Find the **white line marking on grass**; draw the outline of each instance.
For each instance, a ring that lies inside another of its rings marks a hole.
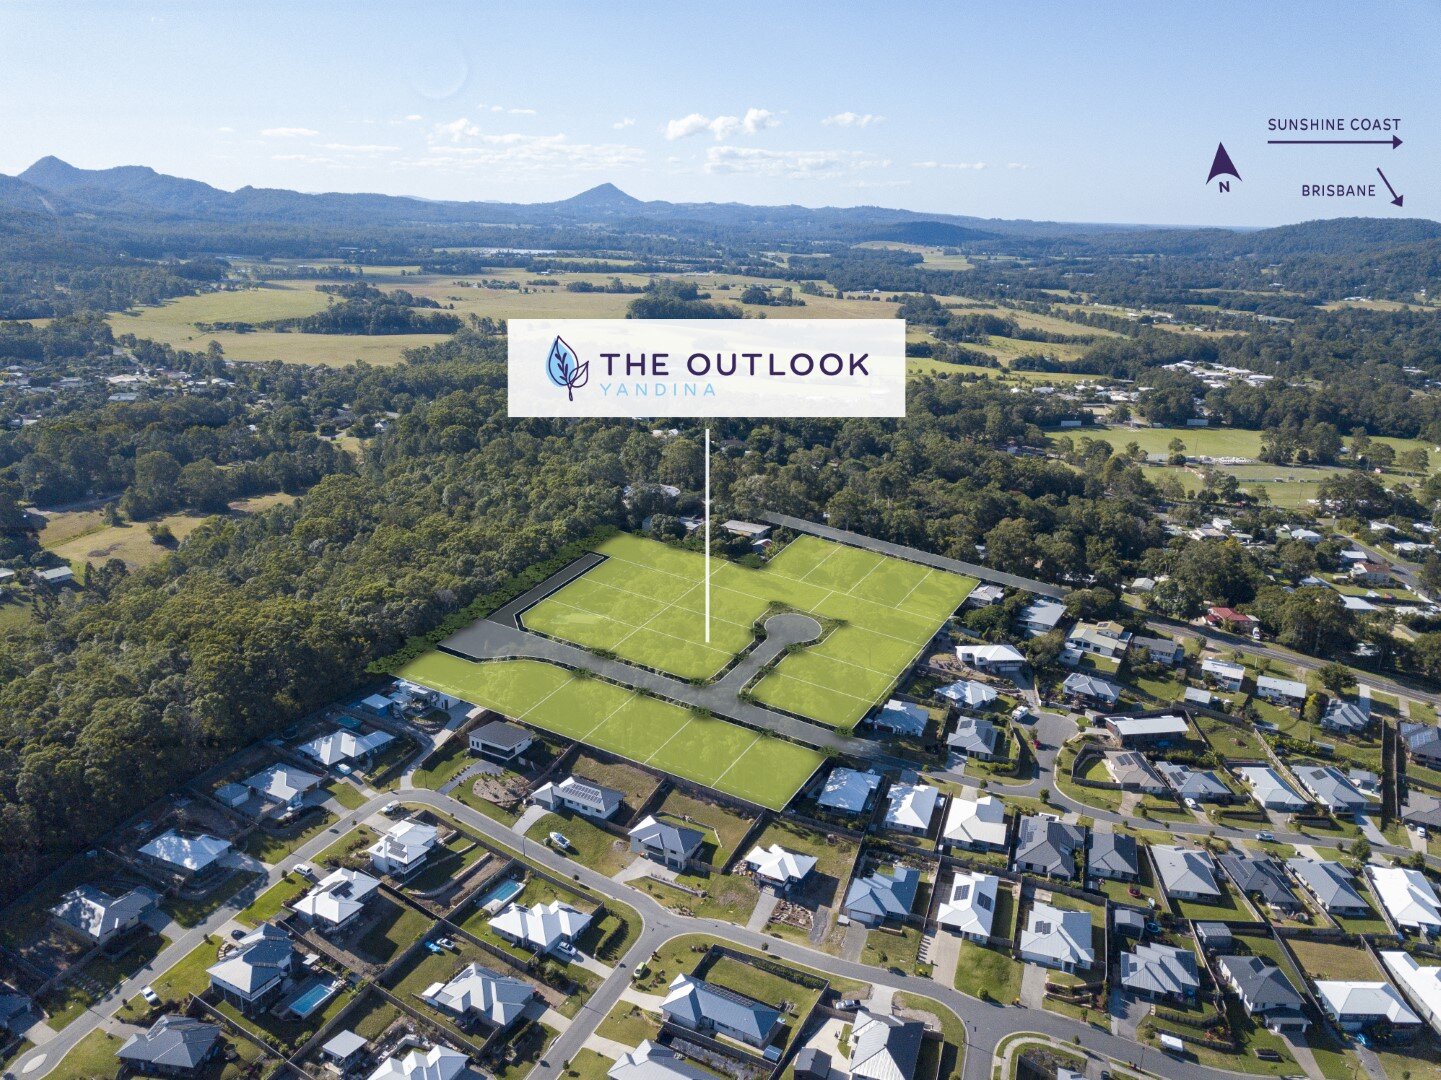
[[[685,731],[693,722],[694,718],[687,718],[686,722],[650,754],[643,763],[647,764],[668,745],[672,741]]]
[[[757,743],[761,742],[762,736],[758,734],[751,744],[749,744],[721,774],[715,778],[709,786],[719,789],[721,782],[724,778]]]
[[[522,721],[552,697],[574,681],[574,675],[572,675],[533,705],[514,718],[518,721]],[[549,725],[540,725],[547,727],[548,730],[555,730]],[[563,667],[558,669],[564,671]]]
[[[854,590],[870,576],[874,572],[889,561],[884,556],[880,556],[867,572],[855,581],[850,588],[845,591],[848,596],[854,594]],[[863,596],[858,599],[866,599]]]
[[[598,729],[606,723],[632,700],[638,696],[638,692],[633,688],[615,709],[614,709],[582,736],[578,737],[581,742],[589,741],[590,736],[594,734]]]
[[[934,571],[930,568],[926,568],[926,572],[911,588],[906,594],[894,607],[901,608],[915,591],[929,578]]]
[[[831,693],[854,699],[869,706],[874,704],[876,699],[855,694],[800,677],[784,673],[777,668],[768,673],[762,683],[769,679],[781,679],[813,687]],[[885,674],[880,671],[876,674]]]
[[[836,546],[819,562],[808,571],[805,575],[798,579],[793,578],[790,580],[795,580],[804,583],[808,577],[827,563],[832,558],[842,550],[839,546]]]

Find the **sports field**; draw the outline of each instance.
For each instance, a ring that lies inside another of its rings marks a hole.
[[[703,556],[623,533],[600,547],[607,560],[525,613],[526,627],[646,667],[697,680],[712,679],[756,639],[755,622],[774,604],[819,616],[831,629],[822,641],[784,656],[752,689],[758,701],[834,727],[850,729],[892,688],[895,680],[976,585],[976,580],[809,536],[798,537],[759,571],[713,559],[711,640],[705,642]]]
[[[403,677],[569,739],[588,744],[771,809],[782,809],[825,759],[820,752],[724,721],[699,715],[676,705],[594,678],[580,678],[553,664],[529,660],[474,662],[435,650],[414,660],[399,673]]]

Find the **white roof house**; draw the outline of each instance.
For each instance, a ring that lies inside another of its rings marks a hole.
[[[548,904],[537,904],[528,908],[512,903],[488,923],[497,934],[544,954],[563,942],[572,943],[590,924],[592,915],[580,911],[556,899]]]
[[[982,670],[991,669],[1002,670],[1018,668],[1026,663],[1025,656],[1012,646],[1007,644],[988,644],[986,645],[964,645],[956,647],[956,656],[961,662]]]
[[[431,984],[419,997],[437,1008],[463,1018],[473,1013],[492,1026],[504,1029],[520,1017],[526,1007],[535,996],[533,988],[527,983],[473,962],[464,966],[448,982]]]
[[[692,1064],[669,1049],[655,1044],[648,1040],[643,1040],[635,1049],[621,1055],[607,1073],[610,1080],[714,1080],[714,1074]]]
[[[1298,681],[1262,675],[1257,677],[1256,682],[1258,694],[1263,697],[1284,699],[1291,701],[1304,701],[1307,695],[1306,687],[1304,683]]]
[[[1356,1030],[1383,1018],[1397,1026],[1419,1025],[1421,1020],[1406,1004],[1394,987],[1385,982],[1371,981],[1366,982],[1321,980],[1315,983],[1318,998],[1327,1013],[1345,1030]]]
[[[1236,770],[1242,779],[1251,789],[1256,800],[1265,808],[1287,811],[1295,811],[1303,809],[1308,803],[1270,765],[1261,767],[1244,767]]]
[[[1055,629],[1065,614],[1065,605],[1054,600],[1041,598],[1028,605],[1019,615],[1019,621],[1030,634],[1037,636]]]
[[[1077,968],[1090,968],[1095,962],[1090,911],[1063,910],[1044,903],[1035,903],[1031,908],[1027,924],[1020,934],[1020,951],[1024,959],[1068,971]]]
[[[971,707],[984,707],[994,701],[998,696],[998,692],[985,684],[972,680],[961,680],[937,689],[936,694],[960,705]]]
[[[847,768],[835,768],[827,777],[822,792],[817,801],[820,806],[852,813],[861,813],[879,785],[881,778],[875,773],[859,771]]]
[[[383,873],[404,875],[417,866],[434,847],[438,837],[438,831],[436,827],[409,820],[396,823],[373,845],[367,849],[373,865]]]
[[[138,849],[142,854],[190,873],[198,873],[209,868],[231,851],[231,843],[206,834],[184,836],[172,828]]]
[[[339,926],[355,916],[364,908],[366,902],[379,886],[378,879],[342,866],[320,880],[308,893],[293,904],[294,910],[315,922]]]
[[[1184,899],[1218,898],[1221,892],[1214,875],[1214,863],[1209,853],[1202,850],[1173,846],[1151,845],[1149,850],[1162,884],[1169,895]]]
[[[1006,807],[1002,800],[991,794],[972,799],[957,794],[949,803],[943,834],[947,842],[969,847],[1005,848],[1007,840]]]
[[[888,700],[871,721],[873,727],[899,734],[917,736],[924,733],[930,720],[930,714],[922,705],[893,698]]]
[[[385,731],[377,730],[364,735],[341,729],[337,729],[299,747],[299,751],[328,767],[366,756],[395,740],[395,736]]]
[[[1370,867],[1369,872],[1375,893],[1393,921],[1403,930],[1431,935],[1441,931],[1441,902],[1428,880],[1420,871],[1401,867]]]
[[[244,782],[245,786],[263,798],[288,806],[297,805],[308,792],[320,785],[321,777],[283,763],[278,763],[247,778]]]
[[[888,794],[888,807],[884,821],[888,827],[926,833],[936,809],[939,793],[937,789],[929,785],[898,783],[891,787]]]
[[[757,876],[774,885],[787,886],[800,881],[808,875],[818,862],[816,857],[794,853],[787,850],[774,842],[769,848],[754,847],[744,861]]]
[[[957,874],[952,881],[948,892],[944,894],[936,916],[940,925],[956,931],[963,936],[985,938],[990,937],[995,913],[999,880],[998,876],[977,872]]]
[[[370,1074],[367,1080],[453,1080],[466,1070],[468,1062],[467,1056],[442,1045],[436,1045],[427,1051],[411,1050],[402,1057],[395,1056],[388,1058]]]
[[[1203,674],[1211,676],[1223,685],[1230,687],[1239,687],[1245,677],[1246,669],[1240,664],[1208,658],[1203,660],[1201,666]]]
[[[1420,965],[1411,954],[1398,950],[1382,951],[1379,955],[1393,978],[1399,985],[1411,1003],[1437,1031],[1441,1033],[1441,965]]]

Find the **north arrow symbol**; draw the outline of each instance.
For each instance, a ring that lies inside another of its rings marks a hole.
[[[1323,139],[1310,140],[1306,139],[1296,139],[1292,140],[1280,139],[1268,140],[1268,144],[1279,145],[1390,145],[1393,149],[1398,148],[1402,145],[1402,141],[1398,136],[1394,136],[1389,139],[1375,139],[1371,140],[1361,139],[1354,140],[1340,139],[1329,140]]]
[[[1391,203],[1398,207],[1403,207],[1404,196],[1398,194],[1387,178],[1382,170],[1378,166],[1377,171],[1392,196]]]

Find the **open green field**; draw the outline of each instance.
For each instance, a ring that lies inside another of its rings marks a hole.
[[[620,534],[599,548],[607,560],[529,610],[523,618],[529,628],[637,664],[698,681],[713,678],[754,642],[756,621],[776,607],[807,612],[833,626],[821,641],[783,657],[752,689],[758,701],[833,726],[849,730],[890,690],[896,678],[971,591],[974,580],[808,536],[798,537],[760,571],[723,561],[713,561],[711,638],[705,641],[703,556],[642,538]]]
[[[1117,427],[1088,429],[1064,432],[1075,438],[1088,437],[1109,443],[1118,451],[1134,441],[1147,454],[1169,454],[1168,445],[1173,438],[1178,438],[1185,444],[1187,456],[1259,458],[1263,434],[1259,431],[1224,427],[1195,428],[1177,427]],[[1267,477],[1310,474],[1312,479],[1320,479],[1337,471],[1331,468],[1310,468],[1294,465],[1262,465],[1259,474]],[[1432,444],[1417,439],[1377,437],[1373,441],[1388,443],[1398,452],[1415,449],[1425,449],[1432,456],[1432,471],[1441,466]]]
[[[567,738],[577,740],[771,809],[781,809],[825,759],[820,752],[720,720],[701,716],[679,706],[594,678],[582,678],[549,663],[527,660],[475,662],[437,651],[421,656],[401,670],[401,676]]]

